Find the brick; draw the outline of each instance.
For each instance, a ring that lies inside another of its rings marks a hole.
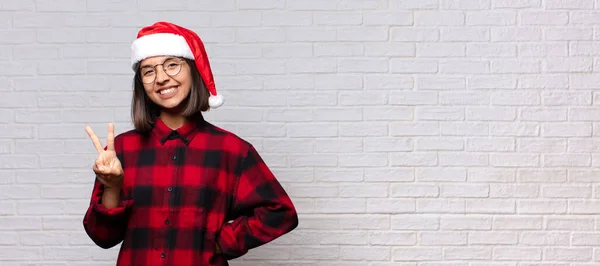
[[[508,232],[501,231],[499,232],[473,232],[468,235],[468,240],[470,244],[477,245],[516,245],[519,240],[519,233],[515,232],[506,231]]]
[[[362,117],[362,110],[358,108],[352,107],[348,107],[346,108],[320,108],[315,110],[313,120],[319,122],[323,122],[344,121],[359,121],[363,120]]]
[[[440,34],[439,29],[421,28],[392,28],[390,31],[391,36],[391,40],[395,42],[432,42],[440,40]],[[408,0],[401,0],[406,1]]]
[[[418,199],[417,202],[417,212],[422,213],[433,213],[450,214],[463,213],[466,211],[465,206],[465,199]]]
[[[530,198],[535,198],[539,196],[539,189],[536,185],[528,184],[520,185],[522,184],[513,185],[515,184],[490,184],[490,198],[515,198],[519,199]]]
[[[565,214],[567,211],[567,202],[562,200],[522,200],[517,203],[517,212],[524,214]]]
[[[408,199],[373,199],[371,198],[367,200],[367,213],[378,213],[376,214],[383,213],[393,214],[408,213],[412,213],[416,212],[415,200]]]
[[[545,3],[546,10],[547,9],[585,9],[593,9],[594,7],[594,3],[590,1],[580,0],[572,0],[568,1],[560,0],[550,0]]]
[[[483,166],[488,165],[490,160],[488,155],[479,153],[452,152],[444,152],[439,154],[438,158],[440,166]]]
[[[488,230],[492,228],[492,217],[486,216],[479,216],[481,215],[473,216],[466,216],[464,217],[452,215],[450,216],[446,216],[441,218],[441,228],[445,230]]]
[[[398,261],[424,261],[441,260],[443,256],[442,249],[438,247],[412,247],[408,248],[393,248],[392,254],[393,260]]]
[[[476,183],[482,182],[483,183],[503,183],[514,182],[516,179],[516,175],[515,171],[510,169],[492,168],[491,169],[482,167],[480,168],[470,168],[468,171],[468,178],[469,182]]]
[[[440,121],[465,120],[465,115],[464,108],[448,107],[423,107],[417,109],[416,116],[416,120],[427,121]]]
[[[299,42],[318,42],[337,41],[337,32],[335,29],[323,28],[312,28],[290,27],[286,32],[286,39],[290,41]]]
[[[563,57],[568,56],[568,51],[569,49],[567,43],[550,43],[546,44],[518,44],[518,52],[521,56],[526,58],[531,57]]]
[[[518,136],[522,137],[527,136],[537,136],[540,134],[541,130],[540,126],[534,123],[520,122],[497,122],[490,125],[490,134],[493,136]]]
[[[569,245],[570,239],[569,234],[562,233],[556,232],[526,232],[521,235],[520,240],[524,245],[531,246],[541,246],[539,245],[548,246],[556,246]]]
[[[488,247],[451,247],[445,250],[444,259],[449,260],[490,260],[492,256],[492,248]]]
[[[467,44],[466,48],[466,52],[467,56],[472,57],[480,58],[481,57],[517,57],[517,46],[514,44],[489,44],[483,43],[481,44]]]
[[[494,250],[493,259],[500,261],[506,260],[510,261],[521,260],[541,260],[542,256],[542,249],[537,247],[501,247]]]
[[[418,153],[400,152],[390,154],[390,164],[393,166],[433,166],[438,164],[438,160],[437,156],[433,153],[428,153],[422,152]]]
[[[541,28],[533,27],[518,26],[516,27],[504,27],[492,28],[490,31],[490,40],[493,42],[505,42],[528,41],[538,41],[542,40],[543,32]]]
[[[547,249],[544,255],[544,259],[548,260],[561,261],[590,261],[593,257],[593,248],[574,247],[570,248],[557,247],[553,247]]]
[[[409,182],[415,180],[415,175],[414,171],[410,168],[366,168],[364,174],[364,180],[371,182],[391,182],[389,181],[398,182]],[[354,175],[350,175],[346,174],[349,178],[354,177],[353,179],[358,179],[356,174]],[[360,177],[362,178],[362,174]]]
[[[467,245],[467,233],[463,232],[456,232],[442,231],[440,232],[421,232],[419,235],[420,244],[424,246],[446,246]]]
[[[422,182],[462,182],[466,181],[467,177],[467,172],[465,168],[461,167],[444,167],[443,169],[433,167],[429,168],[422,168],[418,169],[415,173],[416,179]]]
[[[484,123],[470,122],[456,122],[452,123],[448,122],[440,122],[441,134],[447,136],[467,136],[465,135],[473,136],[477,136],[488,135],[489,130],[490,126]]]
[[[523,26],[524,25],[564,25],[568,23],[568,13],[560,11],[528,11],[520,13],[519,18]]]
[[[389,29],[386,27],[375,26],[361,27],[357,27],[347,26],[345,27],[341,27],[337,32],[337,41],[350,42],[356,41],[357,42],[370,42],[387,41],[389,38]]]
[[[423,151],[459,151],[464,149],[464,140],[458,138],[440,137],[427,136],[423,137],[420,137],[415,143],[416,150]]]
[[[485,76],[476,76],[467,78],[467,89],[483,89],[481,90],[490,89],[513,89],[517,87],[518,79],[505,75],[487,75]]]
[[[466,18],[466,26],[499,26],[516,25],[517,21],[517,13],[510,11],[480,11],[478,12],[471,12],[467,13]]]
[[[541,64],[539,60],[527,60],[495,60],[491,62],[491,73],[496,74],[503,74],[524,73],[541,73]]]
[[[353,123],[348,122],[344,123],[339,123],[339,135],[345,137],[378,137],[387,136],[390,134],[389,132],[387,123],[379,122],[373,122],[365,123],[357,122]]]
[[[376,198],[387,197],[388,193],[388,185],[379,183],[366,183],[362,184],[346,184],[348,185],[343,184],[339,185],[339,193],[340,197],[345,198],[351,198],[355,197],[360,198]]]
[[[298,124],[288,125],[286,131],[290,137],[329,137],[338,136],[338,127],[332,125],[328,123],[311,123],[309,124],[303,123]]]
[[[383,152],[404,151],[413,151],[413,142],[409,139],[387,138],[366,138],[363,140],[364,146],[364,152]]]
[[[497,0],[492,3],[493,8],[499,8],[497,9],[508,8],[514,9],[519,8],[530,8],[541,7],[542,1],[543,0]]]
[[[544,35],[546,40],[553,41],[588,41],[593,39],[593,30],[588,28],[562,27],[555,27],[551,28],[547,28]],[[575,24],[581,24],[581,22],[577,23],[577,21],[584,20],[588,18],[595,20],[598,18],[594,16],[588,16],[585,18],[579,18],[578,13],[572,15],[571,19]]]
[[[455,27],[447,27],[442,29],[440,35],[441,35],[440,40],[447,42],[485,42],[490,41],[490,30],[482,28],[477,28]]]
[[[500,215],[493,218],[493,229],[496,230],[541,230],[543,224],[542,217],[538,216],[530,216],[524,215],[516,216]]]
[[[387,154],[383,153],[362,153],[360,154],[348,154],[340,155],[338,160],[339,166],[348,167],[380,167],[387,166],[389,160]]]
[[[381,11],[375,11],[373,12],[364,12],[362,19],[365,25],[372,26],[407,26],[412,25],[414,20],[414,16],[412,12],[400,11],[385,12]],[[353,14],[346,14],[346,19],[343,21],[362,21],[356,17],[361,17],[355,14],[354,17],[347,17]]]
[[[391,221],[391,225],[392,229],[397,230],[435,230],[439,229],[440,223],[440,219],[434,215],[414,214],[398,214],[392,216]]]
[[[262,15],[262,25],[270,27],[273,26],[304,26],[311,25],[313,20],[313,16],[308,12],[287,12],[271,11]]]
[[[321,153],[335,153],[340,152],[357,153],[363,151],[363,147],[364,147],[363,143],[360,139],[348,138],[319,138],[314,141],[314,151]]]
[[[387,0],[370,0],[364,1],[344,0],[340,0],[340,1],[337,6],[338,10],[355,10],[359,9],[368,10],[377,10],[388,9],[389,5]]]
[[[363,44],[355,43],[315,43],[314,48],[310,47],[311,53],[314,49],[314,56],[361,56],[365,54],[365,49]],[[294,52],[297,53],[297,51]],[[287,52],[286,57],[288,53]]]
[[[358,247],[342,247],[341,252],[341,257],[343,260],[354,261],[361,261],[365,260],[374,261],[389,261],[391,257],[390,252],[390,248],[384,247],[370,247],[366,248]]]
[[[489,187],[485,185],[474,184],[472,185],[467,185],[450,184],[446,185],[441,185],[441,196],[445,198],[474,198],[487,197],[489,193]]]
[[[529,92],[499,92],[497,93],[491,93],[491,103],[494,105],[506,105],[510,106],[515,105],[521,106],[534,105],[540,105],[541,101],[539,93]]]
[[[499,107],[494,107],[490,108],[486,107],[475,107],[471,108],[469,107],[466,111],[466,120],[471,121],[512,121],[516,120],[517,116],[517,110],[513,108]],[[492,101],[498,101],[497,98],[492,98]]]

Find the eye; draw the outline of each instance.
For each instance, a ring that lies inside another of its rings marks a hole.
[[[154,71],[153,69],[147,69],[142,71],[142,75],[145,76],[151,75],[155,72]]]
[[[175,67],[179,66],[179,64],[175,62],[170,62],[167,64],[167,68],[177,68]]]

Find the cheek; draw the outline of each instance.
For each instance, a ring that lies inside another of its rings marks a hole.
[[[148,86],[144,85],[144,90],[147,95],[151,96],[152,95],[151,91],[152,93],[153,89],[151,86]]]

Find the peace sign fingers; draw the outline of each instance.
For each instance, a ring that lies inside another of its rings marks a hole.
[[[85,129],[85,130],[91,139],[97,151],[101,154],[104,150],[101,144],[99,139],[90,126],[86,126]]]
[[[108,127],[107,144],[107,150],[112,151],[116,150],[115,149],[114,146],[114,125],[111,123],[109,123]]]

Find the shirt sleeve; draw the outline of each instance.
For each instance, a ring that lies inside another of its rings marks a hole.
[[[234,195],[233,205],[228,216],[234,219],[231,223],[225,224],[219,232],[217,243],[223,255],[228,259],[233,259],[244,255],[251,249],[267,243],[289,232],[298,226],[298,219],[296,210],[291,200],[278,181],[254,148],[252,145],[243,159]]]
[[[118,206],[114,208],[108,209],[102,205],[103,184],[96,180],[94,186],[91,199],[90,204],[84,217],[83,223],[85,231],[94,243],[99,246],[106,249],[113,247],[120,243],[123,240],[127,226],[131,204],[131,200],[125,200],[122,192]]]
[[[83,221],[84,228],[87,234],[94,243],[100,247],[107,249],[111,248],[123,241],[127,227],[132,204],[132,199],[127,199],[124,194],[122,188],[118,206],[110,209],[106,208],[102,203],[102,198],[104,190],[104,185],[96,178],[94,185],[89,206],[85,214]],[[115,138],[115,148],[120,150],[120,137]],[[117,156],[121,163],[123,162],[122,152],[117,151]]]

